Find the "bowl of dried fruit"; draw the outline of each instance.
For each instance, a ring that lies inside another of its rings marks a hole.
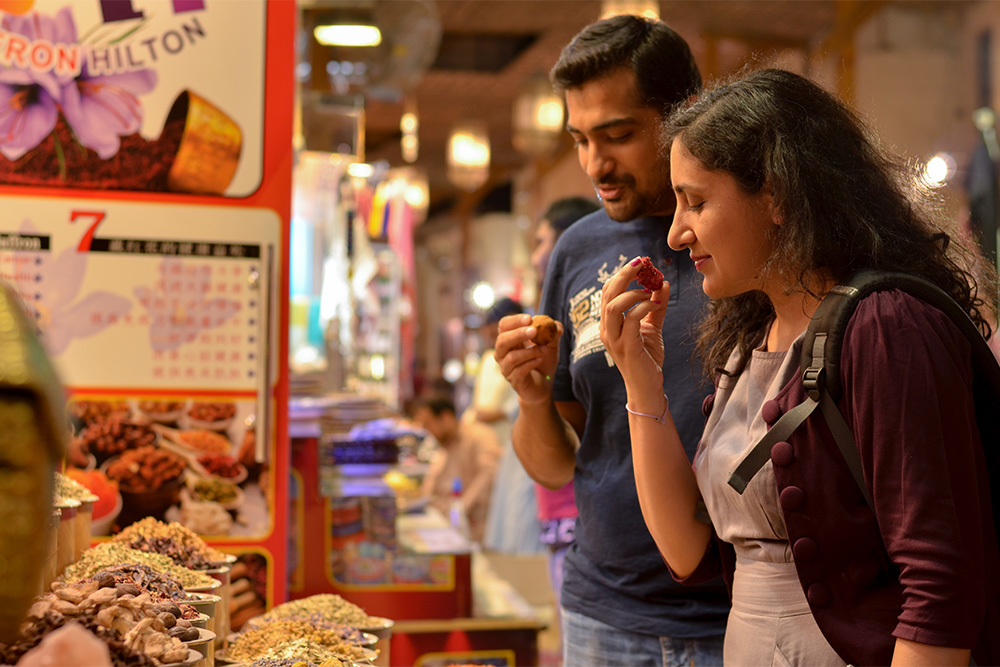
[[[182,446],[199,454],[230,454],[232,450],[232,444],[226,436],[216,431],[206,429],[178,430],[175,440]]]
[[[140,414],[151,421],[162,424],[169,425],[175,424],[182,418],[187,403],[183,401],[153,400],[142,400],[137,403],[137,407]]]
[[[112,457],[143,446],[154,446],[159,442],[160,436],[149,424],[130,419],[127,415],[116,413],[91,422],[77,432],[74,438],[73,447],[94,456],[98,467]]]
[[[203,454],[197,457],[197,461],[207,473],[213,476],[218,477],[234,484],[239,484],[246,480],[248,472],[245,466],[231,456],[224,454]]]
[[[168,450],[150,445],[134,448],[109,459],[100,468],[111,479],[117,481],[124,505],[119,523],[123,526],[149,515],[162,520],[167,509],[179,502],[187,466],[182,458]]]
[[[184,421],[187,428],[194,429],[204,429],[214,431],[224,431],[229,428],[236,414],[236,404],[232,402],[196,402],[192,403],[186,412]]]

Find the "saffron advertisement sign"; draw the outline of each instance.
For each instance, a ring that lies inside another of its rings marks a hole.
[[[261,185],[264,112],[265,0],[60,0],[35,0],[29,13],[4,13],[0,25],[0,183],[92,189],[156,191],[246,197]],[[16,0],[7,5],[28,5]]]
[[[0,0],[0,197],[5,215],[0,220],[0,279],[15,288],[66,390],[70,449],[64,471],[106,497],[92,534],[103,539],[147,516],[181,523],[239,559],[231,576],[244,587],[232,626],[286,596],[288,450],[287,421],[288,242],[290,225],[296,5],[292,0]]]

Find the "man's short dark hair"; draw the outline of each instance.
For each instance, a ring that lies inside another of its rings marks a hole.
[[[561,91],[581,86],[589,81],[608,75],[621,68],[628,68],[634,73],[640,98],[639,103],[645,106],[659,109],[665,117],[672,107],[684,101],[700,89],[702,82],[700,74],[689,47],[685,40],[663,22],[632,15],[618,15],[590,24],[578,33],[564,49],[550,73],[550,78],[555,89]]]
[[[601,208],[600,204],[593,200],[578,196],[572,196],[559,199],[551,203],[542,217],[553,229],[559,235],[575,222],[581,218]]]

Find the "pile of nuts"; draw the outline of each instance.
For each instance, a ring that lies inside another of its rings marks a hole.
[[[120,634],[116,631],[97,624],[94,615],[71,617],[67,617],[60,614],[50,613],[45,618],[26,623],[22,626],[21,639],[9,645],[0,644],[0,663],[7,665],[16,665],[25,654],[40,644],[52,633],[71,624],[78,624],[94,635],[107,646],[113,667],[154,667],[155,663],[151,658],[132,649],[123,642]]]
[[[25,633],[31,633],[31,624],[45,619],[74,618],[78,617],[93,618],[97,625],[116,631],[125,646],[150,658],[154,665],[184,661],[188,656],[188,649],[182,642],[189,641],[190,631],[194,630],[194,639],[199,636],[198,630],[180,616],[180,609],[173,603],[154,603],[146,592],[135,596],[133,587],[117,583],[114,576],[109,573],[103,573],[92,580],[71,584],[56,581],[52,585],[52,592],[37,599],[29,610]]]
[[[172,452],[149,445],[123,452],[107,469],[107,476],[118,481],[122,490],[131,493],[141,493],[158,490],[165,484],[175,480],[184,472],[186,465],[182,459]]]
[[[156,441],[156,434],[150,425],[130,420],[126,414],[114,413],[107,417],[89,422],[76,438],[76,442],[83,450],[97,455],[99,459],[105,459],[129,449],[133,449],[146,445],[153,445]]]
[[[157,572],[148,566],[140,563],[130,563],[100,571],[95,577],[100,577],[107,573],[115,577],[116,583],[135,587],[135,595],[145,592],[155,601],[174,601],[180,608],[182,618],[189,619],[198,618],[199,614],[197,608],[183,601],[191,599],[189,595],[183,588],[180,583],[163,574]]]

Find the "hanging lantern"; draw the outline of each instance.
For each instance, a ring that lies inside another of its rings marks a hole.
[[[658,0],[602,0],[600,18],[604,19],[612,16],[626,14],[642,16],[651,19],[659,19],[659,4]]]
[[[538,156],[551,155],[558,147],[563,131],[564,111],[562,98],[554,92],[546,75],[539,72],[529,77],[522,86],[521,90],[514,102],[512,143],[516,149],[529,155]]]
[[[408,163],[412,163],[417,160],[419,151],[419,142],[418,135],[419,123],[416,106],[416,102],[411,98],[407,98],[404,107],[404,112],[401,117],[400,124],[401,136],[401,151],[403,159]]]
[[[488,180],[490,163],[490,144],[486,124],[479,121],[466,121],[455,126],[450,136],[448,145],[447,166],[448,178],[456,185],[468,191],[475,191]]]

